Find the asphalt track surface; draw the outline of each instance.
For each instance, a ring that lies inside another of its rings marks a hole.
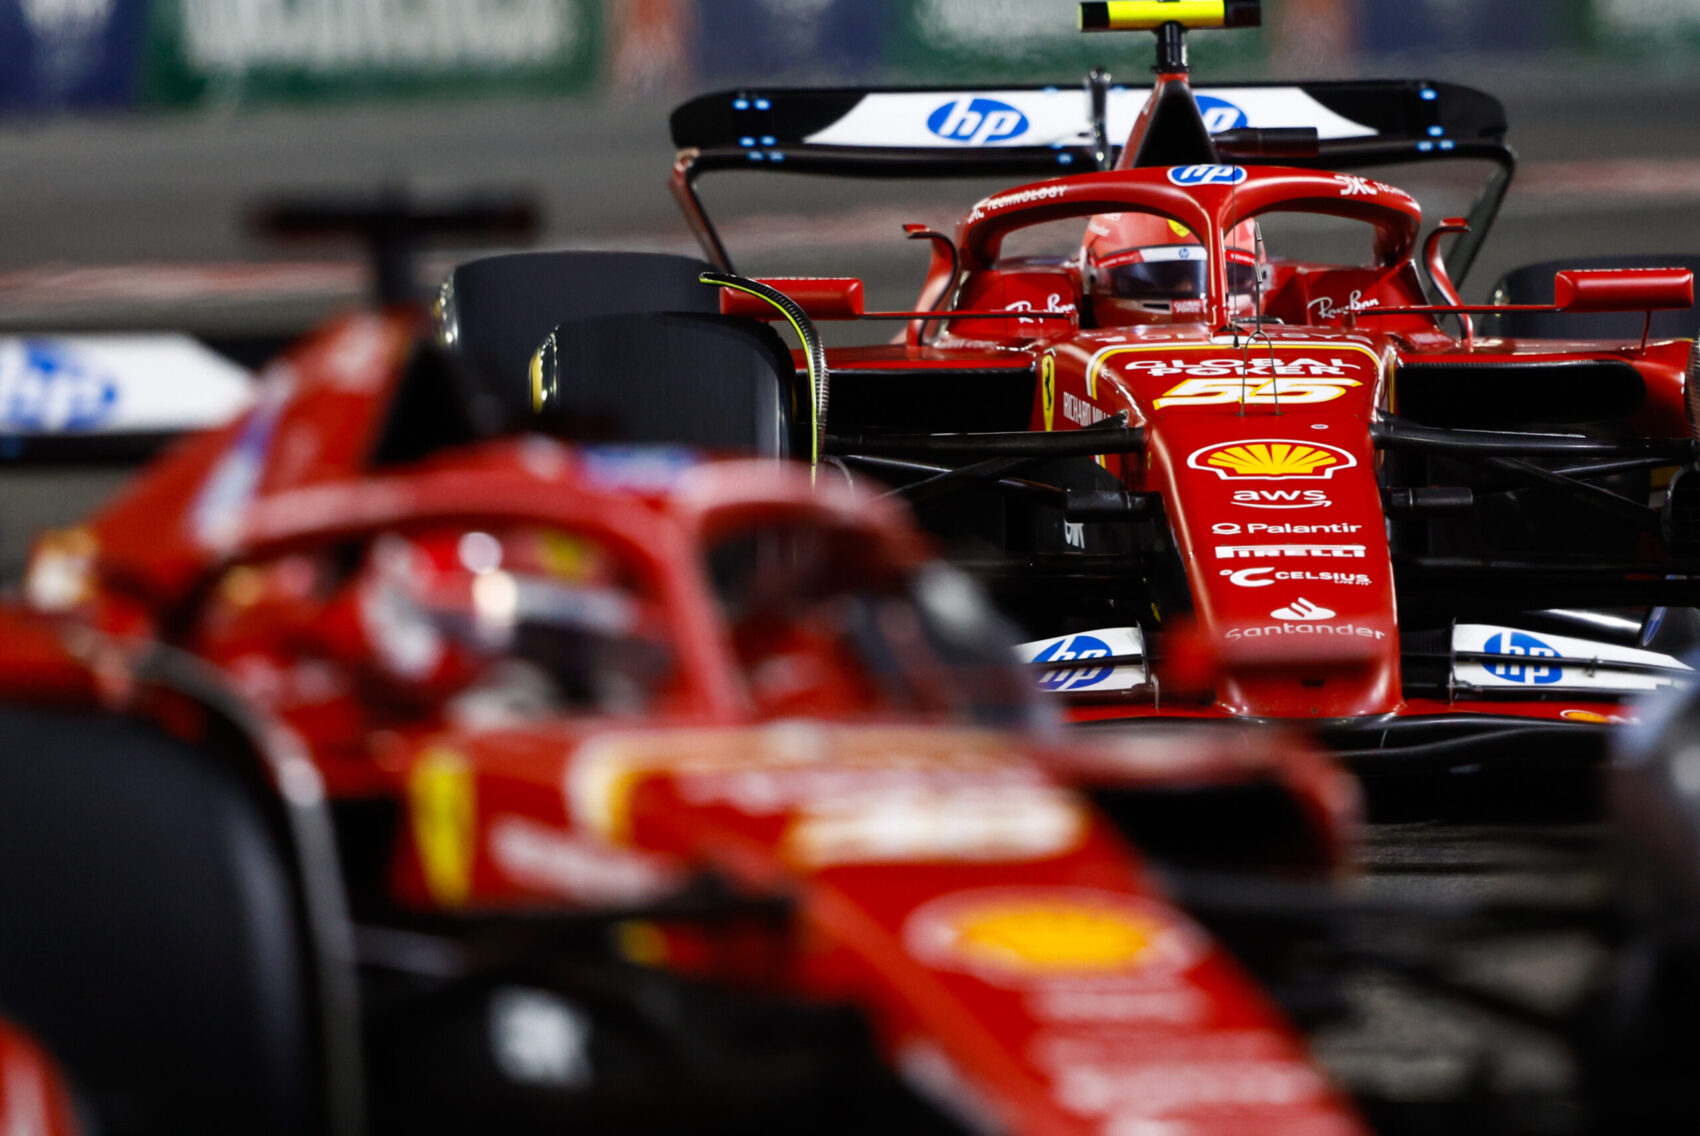
[[[243,230],[242,211],[255,200],[289,192],[364,192],[388,184],[431,198],[484,188],[519,188],[537,194],[547,215],[545,247],[693,252],[664,183],[672,149],[664,125],[670,99],[601,105],[502,103],[81,122],[0,129],[0,326],[184,325],[204,329],[296,326],[359,295],[361,273],[352,261],[290,276],[276,265],[348,256],[337,245],[277,249]],[[1476,299],[1510,266],[1571,255],[1700,251],[1700,117],[1691,114],[1695,91],[1679,87],[1593,91],[1570,87],[1562,75],[1507,73],[1502,87],[1523,165],[1517,186],[1464,291]],[[706,195],[744,272],[863,275],[872,307],[907,307],[924,264],[924,251],[899,239],[903,220],[947,225],[992,184],[855,182],[737,176],[710,183]],[[1562,1095],[1574,1071],[1549,1041],[1389,974],[1342,975],[1355,1013],[1314,1037],[1317,1052],[1345,1084],[1419,1102],[1455,1091],[1462,1079],[1489,1076],[1509,1094]],[[1598,886],[1588,872],[1555,874],[1488,833],[1418,827],[1380,827],[1369,835],[1361,893],[1448,900]],[[1551,935],[1477,944],[1448,962],[1533,1005],[1561,1005],[1601,957],[1586,941]],[[0,472],[0,581],[15,572],[27,532],[83,514],[122,480],[109,470]],[[215,273],[169,299],[148,298],[149,287],[190,266],[257,260],[274,266],[254,279]],[[1388,177],[1446,191],[1445,181]],[[1429,216],[1462,211],[1456,195]],[[130,265],[105,277],[84,266]]]

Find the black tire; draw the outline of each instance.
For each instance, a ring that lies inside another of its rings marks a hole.
[[[1546,261],[1519,267],[1502,276],[1492,289],[1490,304],[1550,304],[1554,302],[1554,275],[1560,270],[1668,267],[1689,268],[1700,278],[1700,254],[1647,254],[1629,256],[1583,257]],[[1608,313],[1515,312],[1477,317],[1477,334],[1537,338],[1639,339],[1645,318],[1640,312]],[[1684,309],[1653,312],[1650,334],[1655,338],[1690,338],[1700,320],[1700,304]]]
[[[806,452],[811,410],[805,385],[799,382],[790,353],[772,328],[751,319],[702,314],[647,312],[600,316],[566,322],[553,329],[544,343],[540,374],[544,410],[533,420],[553,435],[576,441],[666,443],[774,457]]]
[[[0,1012],[19,1021],[65,1064],[106,1133],[306,1133],[321,1128],[306,957],[287,856],[256,792],[229,767],[149,726],[116,718],[0,706],[0,980]]]
[[[444,344],[468,371],[475,419],[486,431],[525,423],[530,412],[528,369],[532,356],[552,328],[561,322],[632,312],[689,312],[707,314],[719,312],[719,289],[699,283],[698,274],[712,267],[697,259],[660,254],[571,252],[530,252],[488,257],[456,266],[440,295],[439,329]]]

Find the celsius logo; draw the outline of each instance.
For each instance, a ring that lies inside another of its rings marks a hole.
[[[1314,581],[1357,586],[1369,586],[1372,582],[1368,574],[1360,573],[1331,571],[1281,570],[1265,566],[1236,569],[1221,569],[1219,573],[1234,585],[1248,588],[1269,586],[1276,581]]]
[[[1246,114],[1237,106],[1222,99],[1206,95],[1200,95],[1195,98],[1209,133],[1214,134],[1246,126],[1248,121]]]
[[[1485,669],[1495,677],[1519,683],[1537,685],[1559,682],[1563,675],[1562,667],[1536,663],[1537,660],[1558,660],[1560,656],[1558,651],[1535,637],[1520,632],[1506,631],[1490,637],[1483,646],[1484,653],[1518,660],[1485,664]]]
[[[1172,184],[1185,187],[1208,185],[1236,185],[1246,178],[1247,172],[1244,168],[1230,165],[1200,164],[1171,168],[1167,175]]]
[[[1075,635],[1058,641],[1033,658],[1034,663],[1050,662],[1063,663],[1078,660],[1107,660],[1112,654],[1108,644],[1099,638],[1087,635]],[[1092,686],[1108,677],[1113,670],[1113,666],[1100,664],[1046,670],[1038,681],[1040,688],[1049,691],[1064,691]]]
[[[974,98],[957,100],[938,106],[927,119],[927,126],[932,133],[946,140],[974,146],[988,145],[1021,135],[1030,125],[1025,115],[1009,104],[994,99]]]

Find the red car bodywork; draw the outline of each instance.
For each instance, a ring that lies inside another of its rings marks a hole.
[[[1453,335],[1429,303],[1417,268],[1421,210],[1410,194],[1378,180],[1306,169],[1225,165],[1117,169],[1028,184],[983,199],[962,219],[954,236],[958,259],[936,255],[918,309],[953,294],[932,319],[912,321],[900,345],[830,350],[831,369],[861,376],[1030,366],[1039,377],[1028,429],[1064,433],[1121,416],[1144,435],[1141,449],[1096,458],[1131,493],[1157,495],[1190,591],[1187,610],[1151,612],[1154,622],[1187,622],[1214,662],[1213,695],[1201,705],[1154,697],[1155,685],[1118,699],[1098,694],[1070,708],[1077,721],[1180,717],[1371,721],[1384,716],[1505,716],[1591,724],[1623,720],[1618,702],[1585,694],[1540,702],[1475,690],[1460,698],[1408,696],[1402,688],[1400,624],[1376,424],[1400,411],[1400,370],[1408,364],[1629,363],[1646,389],[1628,428],[1641,439],[1689,439],[1692,432],[1683,402],[1690,341],[1574,342]],[[1083,318],[1095,302],[1077,259],[1003,258],[1003,239],[1029,226],[1127,211],[1154,214],[1197,235],[1208,266],[1208,294],[1192,310],[1130,326]],[[1259,303],[1270,322],[1259,324],[1230,300],[1224,251],[1231,229],[1271,212],[1312,214],[1358,222],[1373,232],[1373,264],[1355,267],[1274,260]],[[839,318],[843,289],[832,282],[772,280],[828,319]],[[1223,184],[1181,184],[1192,170],[1219,170]],[[760,306],[728,299],[725,310],[754,314]],[[1121,153],[1139,151],[1144,116]],[[1667,271],[1680,293],[1688,274]]]
[[[133,694],[125,660],[154,641],[190,648],[217,664],[248,703],[304,740],[333,798],[394,797],[406,808],[392,871],[394,903],[449,913],[637,906],[708,870],[753,895],[791,897],[798,916],[787,932],[731,935],[685,922],[639,926],[626,938],[633,956],[731,982],[852,1000],[867,1009],[886,1053],[915,1085],[1017,1133],[1097,1133],[1145,1120],[1185,1121],[1192,1132],[1356,1132],[1354,1114],[1307,1061],[1302,1045],[1252,981],[1156,887],[1139,856],[1070,784],[1185,785],[1273,780],[1304,806],[1319,863],[1339,862],[1356,800],[1339,772],[1280,738],[1155,739],[1141,746],[1071,746],[957,726],[886,707],[817,705],[775,717],[755,703],[702,565],[703,548],[723,531],[802,521],[852,533],[870,563],[907,573],[923,565],[926,547],[898,513],[863,494],[756,463],[698,463],[657,487],[608,484],[589,460],[544,438],[497,442],[377,474],[361,467],[390,403],[417,317],[401,312],[341,319],[272,367],[255,409],[217,434],[187,440],[84,528],[46,539],[25,590],[54,615],[1,611],[0,696],[123,706]],[[616,550],[648,580],[678,666],[662,700],[640,716],[561,714],[497,727],[454,725],[432,705],[406,711],[360,693],[361,657],[348,651],[336,602],[310,587],[279,597],[272,587],[335,547],[364,546],[382,532],[510,525],[573,530]],[[165,704],[157,715],[192,734],[195,714]]]
[[[0,1131],[26,1136],[76,1136],[82,1129],[77,1123],[70,1096],[61,1074],[47,1054],[25,1032],[10,1024],[0,1020]]]

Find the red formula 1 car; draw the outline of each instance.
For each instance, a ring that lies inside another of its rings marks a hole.
[[[1037,678],[1082,721],[1197,718],[1307,720],[1363,768],[1404,769],[1516,753],[1595,753],[1627,695],[1688,680],[1697,582],[1691,342],[1646,334],[1672,325],[1692,335],[1692,276],[1687,266],[1573,269],[1532,281],[1530,270],[1509,275],[1489,309],[1460,306],[1456,290],[1504,196],[1514,164],[1499,103],[1470,88],[1421,81],[1189,86],[1179,9],[1155,4],[1084,5],[1088,26],[1158,31],[1157,87],[1148,94],[1092,78],[1084,95],[1051,87],[996,90],[737,90],[699,97],[674,112],[675,190],[711,262],[728,311],[790,321],[807,341],[790,404],[806,421],[789,452],[899,485],[931,528],[965,549],[1028,631]],[[911,227],[934,255],[915,313],[866,313],[854,279],[739,280],[695,193],[700,174],[729,169],[874,177],[1063,174],[984,197],[949,235]],[[1470,216],[1423,231],[1416,199],[1365,169],[1455,160],[1488,162],[1493,171]],[[569,362],[540,357],[539,405],[568,413],[598,377],[598,332],[579,321],[562,330]],[[906,330],[888,346],[823,350],[812,321],[902,315]],[[1293,255],[1321,232],[1364,257],[1344,262]],[[1200,654],[1211,673],[1164,674],[1164,660]],[[1256,18],[1256,4],[1228,4],[1216,23]]]
[[[544,437],[497,439],[410,457],[385,447],[426,443],[442,358],[408,354],[413,313],[343,319],[273,365],[254,408],[221,432],[188,440],[86,525],[43,540],[24,585],[31,610],[0,610],[0,866],[0,1008],[55,1053],[102,1132],[322,1131],[915,1132],[1107,1133],[1183,1124],[1191,1132],[1352,1132],[1361,1125],[1259,985],[1166,895],[1122,829],[1164,832],[1222,866],[1223,842],[1195,821],[1217,793],[1261,801],[1234,843],[1243,863],[1324,878],[1341,864],[1356,806],[1344,773],[1279,739],[1215,736],[1119,747],[1060,746],[973,584],[936,562],[894,506],[770,463],[705,461],[679,449],[569,448]],[[744,330],[712,319],[701,348]],[[1093,785],[1115,806],[1116,824],[1080,790]]]

